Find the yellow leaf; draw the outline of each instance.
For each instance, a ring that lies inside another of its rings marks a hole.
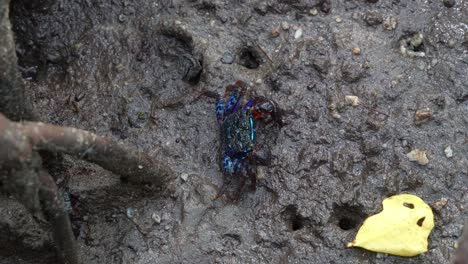
[[[431,208],[421,199],[415,195],[405,194],[391,196],[383,201],[383,211],[366,219],[364,223],[359,230],[355,240],[347,245],[349,247],[360,247],[372,251],[386,253],[394,255],[409,257],[418,255],[427,251],[428,243],[427,239],[434,226],[434,220]]]

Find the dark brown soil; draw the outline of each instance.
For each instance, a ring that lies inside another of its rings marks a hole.
[[[164,161],[186,179],[178,178],[176,192],[170,197],[163,197],[142,187],[120,182],[118,177],[96,166],[67,157],[62,167],[54,171],[57,182],[79,196],[79,209],[83,218],[78,244],[83,263],[430,263],[449,263],[467,215],[468,196],[468,1],[458,0],[450,8],[441,1],[343,1],[315,0],[249,1],[193,0],[129,1],[125,0],[99,1],[38,1],[36,6],[24,1],[14,1],[11,12],[21,70],[35,107],[45,122],[89,130],[133,144]],[[214,200],[225,180],[219,167],[219,129],[215,115],[216,94],[223,94],[225,86],[239,79],[246,81],[251,92],[275,100],[283,111],[284,128],[268,127],[258,132],[270,146],[273,156],[271,167],[258,167],[256,192],[245,189],[238,202],[222,198]],[[366,217],[380,211],[382,199],[400,193],[416,194],[434,208],[435,227],[429,239],[429,252],[414,258],[403,258],[344,247],[352,240]],[[40,223],[9,197],[1,197],[0,205],[0,263],[52,263],[54,253],[46,223]],[[425,39],[417,51],[426,53],[424,57],[406,56],[400,52],[400,40],[410,37],[421,32]],[[414,149],[424,150],[429,160],[427,166],[410,161],[406,154]],[[415,122],[416,110],[430,108],[431,117]],[[352,107],[344,98],[349,95],[359,96],[360,105]],[[444,151],[450,145],[454,157],[447,157]],[[353,48],[360,48],[360,55],[353,55]],[[394,29],[390,17],[397,21]]]

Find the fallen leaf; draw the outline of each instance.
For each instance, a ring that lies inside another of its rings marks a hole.
[[[383,211],[366,219],[364,223],[359,230],[354,241],[346,245],[349,247],[360,247],[372,251],[407,257],[415,256],[427,251],[428,245],[428,237],[434,226],[434,218],[431,208],[420,198],[414,195],[406,194],[391,196],[383,201]]]

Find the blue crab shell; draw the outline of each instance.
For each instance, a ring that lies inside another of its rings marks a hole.
[[[255,134],[254,121],[252,116],[249,110],[239,110],[227,116],[221,126],[221,134],[225,149],[225,154],[231,157],[240,157],[245,156],[248,152],[252,151],[254,144]]]

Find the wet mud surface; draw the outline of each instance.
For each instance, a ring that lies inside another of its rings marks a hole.
[[[25,1],[14,1],[12,15],[21,70],[34,104],[44,121],[88,130],[133,144],[168,163],[179,174],[172,196],[164,197],[143,186],[134,186],[120,182],[119,177],[93,165],[65,157],[62,166],[52,172],[60,185],[79,197],[79,209],[82,216],[77,238],[82,263],[449,263],[467,215],[468,193],[468,1],[448,1],[218,1],[193,0],[189,1],[59,1],[40,1],[37,7]],[[230,182],[221,173],[219,152],[220,138],[215,109],[217,95],[224,93],[225,86],[238,80],[249,82],[249,94],[265,96],[277,102],[283,113],[284,127],[264,126],[257,134],[270,146],[273,158],[270,166],[257,167],[257,190],[245,189],[237,202],[224,198],[215,199],[224,182]],[[380,211],[382,199],[400,193],[416,194],[432,206],[435,217],[435,227],[429,239],[429,252],[409,259],[344,247],[353,238],[365,218]],[[54,253],[46,223],[35,220],[15,201],[2,196],[0,227],[1,240],[0,263],[52,263]],[[425,152],[427,160],[411,161],[407,154],[416,149]],[[413,37],[418,33],[424,36],[421,44]]]

